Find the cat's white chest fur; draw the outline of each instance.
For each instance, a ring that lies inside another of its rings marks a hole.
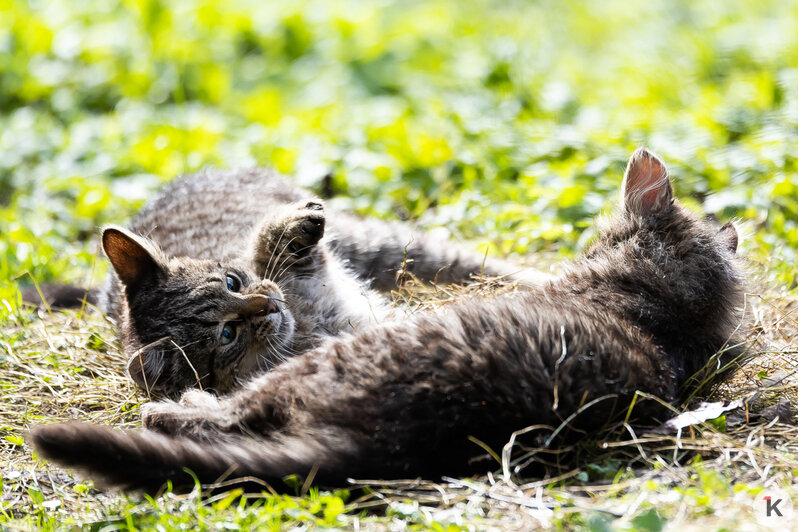
[[[292,281],[289,291],[293,291],[306,303],[305,313],[297,314],[326,325],[331,329],[327,332],[333,335],[349,332],[357,332],[384,321],[388,315],[390,309],[388,300],[383,296],[367,288],[354,277],[340,262],[333,260],[326,260],[320,274],[298,278]]]

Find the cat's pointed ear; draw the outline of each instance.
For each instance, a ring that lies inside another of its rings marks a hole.
[[[124,285],[134,290],[146,279],[163,270],[160,254],[155,247],[145,239],[119,227],[109,226],[102,231],[102,244],[104,252],[109,259],[117,275]]]
[[[670,206],[673,198],[673,192],[664,162],[651,152],[641,147],[636,150],[630,158],[624,176],[622,190],[622,198],[624,209],[629,212],[644,216],[661,212]]]
[[[721,228],[718,234],[720,239],[726,244],[728,248],[732,253],[736,253],[738,245],[739,239],[737,231],[735,227],[732,222],[728,222],[723,226]]]
[[[156,346],[150,345],[139,350],[132,355],[128,362],[128,373],[133,380],[139,387],[148,392],[156,391],[160,389],[159,382],[165,367],[165,353],[163,349],[158,349]]]

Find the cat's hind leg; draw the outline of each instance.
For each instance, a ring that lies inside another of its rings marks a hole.
[[[336,213],[330,219],[329,246],[360,278],[370,280],[372,288],[388,291],[396,288],[399,281],[404,274],[411,274],[424,282],[447,283],[466,283],[482,277],[499,277],[531,286],[542,286],[553,278],[549,274],[468,249],[450,240],[439,238],[401,222],[388,222],[371,218],[363,219],[348,213]]]

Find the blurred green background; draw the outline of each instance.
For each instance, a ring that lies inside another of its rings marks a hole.
[[[798,212],[798,4],[781,0],[661,1],[578,1],[396,0],[365,1],[161,0],[0,0],[0,299],[13,306],[15,280],[26,271],[40,281],[99,282],[101,265],[92,273],[99,225],[125,221],[166,179],[206,167],[272,166],[319,190],[323,174],[332,173],[337,206],[380,217],[417,219],[424,227],[445,227],[452,235],[494,244],[503,253],[553,252],[569,257],[590,238],[590,220],[615,198],[626,157],[643,142],[668,161],[679,194],[702,212],[745,219],[746,252],[793,286]]]

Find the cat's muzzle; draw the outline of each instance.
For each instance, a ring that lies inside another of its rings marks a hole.
[[[245,316],[262,316],[280,312],[280,309],[275,300],[271,297],[260,294],[253,294],[246,296],[246,302],[241,310],[240,315]]]

